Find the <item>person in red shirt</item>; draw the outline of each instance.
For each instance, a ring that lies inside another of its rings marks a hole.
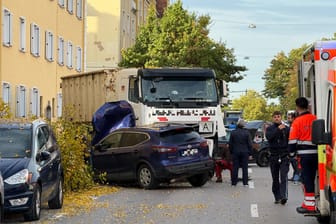
[[[289,138],[289,148],[290,156],[294,157],[296,153],[300,160],[301,170],[301,174],[302,182],[304,190],[304,199],[301,206],[297,207],[296,211],[303,214],[308,213],[315,213],[316,211],[314,187],[315,183],[315,178],[318,166],[317,146],[313,144],[311,140],[311,136],[312,122],[316,120],[316,116],[310,113],[308,109],[309,104],[307,99],[303,97],[300,97],[295,100],[296,106],[296,110],[298,115],[293,122],[290,129]]]

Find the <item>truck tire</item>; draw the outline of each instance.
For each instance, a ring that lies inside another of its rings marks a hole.
[[[258,153],[256,157],[256,161],[257,165],[261,167],[265,167],[269,166],[269,162],[270,154],[269,148],[265,148],[261,149]]]

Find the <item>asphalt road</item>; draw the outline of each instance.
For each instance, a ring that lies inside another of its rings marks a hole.
[[[203,223],[220,224],[224,223],[231,224],[260,224],[264,223],[281,224],[285,223],[298,224],[314,224],[318,223],[315,217],[304,217],[303,215],[296,213],[295,208],[301,204],[303,196],[301,186],[289,182],[289,199],[286,205],[273,204],[274,200],[271,191],[271,178],[269,168],[261,168],[253,164],[249,165],[249,175],[251,179],[248,187],[243,186],[240,181],[236,187],[230,186],[229,171],[223,171],[224,179],[223,183],[216,183],[214,178],[201,188],[192,188],[188,183],[181,183],[167,186],[163,186],[155,190],[144,190],[134,187],[122,187],[118,192],[102,196],[96,199],[103,206],[99,206],[86,213],[80,213],[73,216],[64,216],[59,211],[46,209],[42,210],[41,220],[33,223],[53,223],[57,224],[70,223],[74,224],[79,223],[147,224],[165,223],[184,224],[198,224]],[[20,222],[20,219],[11,219],[4,220],[8,223]]]

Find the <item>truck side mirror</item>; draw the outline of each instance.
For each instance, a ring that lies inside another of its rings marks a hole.
[[[325,120],[323,119],[318,119],[312,122],[312,143],[317,145],[322,144],[326,144],[331,145],[331,133],[325,131]]]
[[[219,96],[222,97],[227,97],[228,95],[228,83],[227,85],[226,81],[222,80],[219,80]]]

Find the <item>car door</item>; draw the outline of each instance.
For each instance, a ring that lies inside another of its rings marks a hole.
[[[47,153],[50,153],[50,161],[49,165],[50,179],[47,181],[50,181],[51,188],[51,192],[55,193],[58,189],[59,181],[61,177],[62,168],[61,161],[61,153],[54,134],[50,126],[43,126],[42,129],[45,135],[47,140],[46,145],[46,149]],[[51,196],[50,193],[49,196]]]
[[[117,163],[115,154],[118,149],[122,135],[122,133],[120,132],[115,132],[102,139],[91,151],[91,160],[92,166],[94,170],[97,174],[106,173],[107,175],[107,179],[110,180],[114,181],[118,180],[119,172],[120,168]]]
[[[128,132],[124,132],[121,139],[119,147],[115,153],[115,157],[118,163],[120,169],[119,172],[120,176],[120,180],[134,180],[136,177],[136,167],[139,161],[139,158],[144,155],[144,145],[143,143],[147,141],[149,137],[146,133],[134,131],[130,131]]]
[[[53,172],[53,159],[49,151],[48,152],[49,147],[48,138],[49,138],[47,129],[47,126],[41,126],[36,129],[36,144],[37,150],[36,163],[38,167],[41,182],[42,186],[42,198],[48,198],[52,191],[52,188],[55,184],[55,175]]]

